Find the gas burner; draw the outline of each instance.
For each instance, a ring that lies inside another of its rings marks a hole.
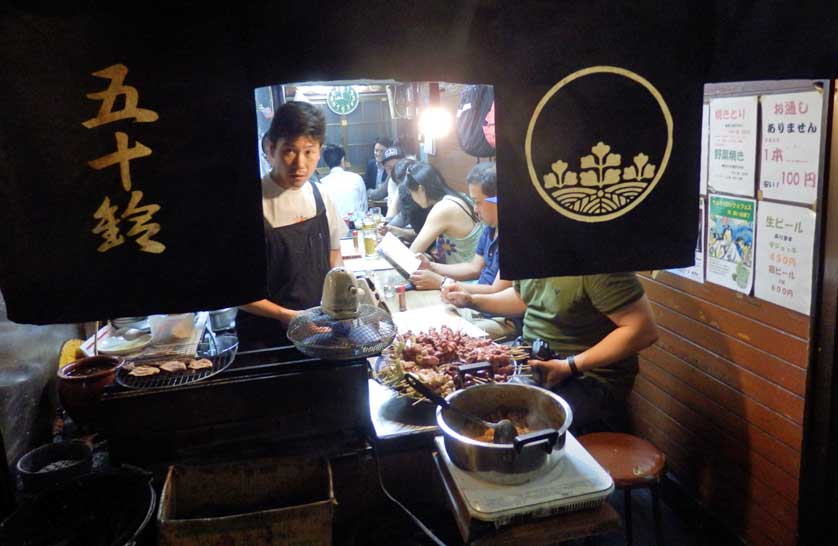
[[[471,517],[477,520],[493,523],[497,528],[510,523],[584,509],[597,508],[615,488],[610,476],[568,431],[563,456],[555,452],[550,457],[560,457],[551,471],[531,481],[518,485],[501,485],[476,478],[472,473],[462,470],[452,462],[446,453],[442,436],[437,436],[435,440],[441,461],[448,473],[449,480],[467,508]]]

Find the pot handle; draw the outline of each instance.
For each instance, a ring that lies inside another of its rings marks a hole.
[[[557,429],[548,428],[532,432],[522,435],[516,436],[513,441],[513,445],[516,451],[520,453],[524,446],[533,444],[544,443],[543,448],[548,454],[552,452],[554,448],[559,441],[559,434]],[[562,433],[560,449],[564,444],[564,435]]]
[[[448,409],[450,406],[449,402],[426,385],[416,377],[408,372],[404,374],[406,382],[413,388],[431,401],[440,406],[444,409]]]

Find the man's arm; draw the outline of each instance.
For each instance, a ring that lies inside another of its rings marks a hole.
[[[645,295],[606,316],[618,326],[597,344],[574,357],[576,367],[582,372],[611,364],[624,359],[652,345],[658,338],[657,329],[647,297]],[[529,364],[543,370],[546,375],[546,383],[549,388],[573,374],[567,360],[552,360],[546,361],[530,360]]]
[[[431,271],[439,275],[451,278],[458,281],[473,280],[478,279],[485,264],[483,256],[476,254],[470,262],[451,264],[443,264],[430,262],[424,257],[423,264],[427,263],[427,268]]]
[[[479,255],[475,255],[472,261],[466,263],[452,264],[439,264],[430,262],[424,255],[420,254],[416,256],[419,257],[421,264],[419,269],[411,274],[410,280],[415,287],[420,290],[440,289],[445,276],[457,280],[466,280],[477,279],[483,266],[483,257]]]
[[[451,291],[447,293],[447,300],[452,304],[458,307],[467,307],[475,309],[494,316],[517,317],[523,316],[526,310],[526,305],[511,285],[510,287],[499,292],[490,294],[473,294],[463,291]]]
[[[331,249],[329,253],[329,257],[330,267],[333,268],[343,265],[343,259],[341,254],[340,249]]]
[[[513,286],[512,281],[504,280],[500,278],[499,274],[497,274],[494,281],[491,285],[481,284],[465,284],[461,285],[464,290],[474,294],[490,294],[500,292]]]
[[[289,309],[274,303],[266,299],[239,306],[240,309],[262,317],[274,319],[281,323],[283,327],[287,327],[289,323],[299,312],[299,311]]]

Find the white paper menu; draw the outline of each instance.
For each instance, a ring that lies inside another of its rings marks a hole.
[[[809,205],[817,201],[819,161],[822,130],[821,126],[823,94],[817,91],[762,96],[762,129],[760,181],[759,186],[764,198],[795,202]]]
[[[758,206],[758,219],[756,243],[756,272],[754,295],[759,298],[807,315],[810,315],[812,285],[814,240],[816,225],[816,213],[810,209],[802,207],[762,201]]]
[[[710,125],[708,167],[708,185],[711,192],[741,195],[750,197],[754,196],[756,172],[757,120],[758,101],[756,96],[730,98],[710,99]]]
[[[408,247],[407,247],[395,236],[391,233],[387,233],[378,245],[376,249],[379,254],[384,258],[405,278],[409,278],[412,273],[419,269],[421,262]]]

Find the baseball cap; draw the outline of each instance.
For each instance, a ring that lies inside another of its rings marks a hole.
[[[400,159],[404,158],[404,156],[400,149],[395,147],[390,147],[385,150],[383,155],[382,162],[383,163],[391,159]]]

